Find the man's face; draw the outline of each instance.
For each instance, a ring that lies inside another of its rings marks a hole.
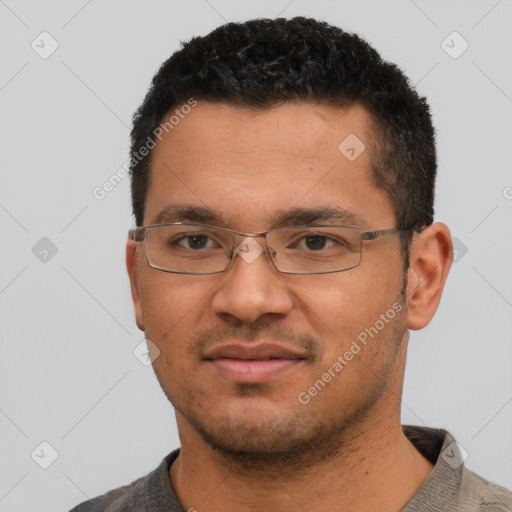
[[[141,244],[137,244],[132,284],[138,325],[162,353],[152,363],[162,388],[176,408],[180,430],[197,432],[212,445],[230,453],[295,454],[327,441],[377,405],[385,402],[389,386],[402,372],[401,344],[405,329],[404,313],[399,314],[403,276],[399,237],[395,235],[364,243],[361,265],[349,271],[316,275],[291,275],[279,273],[264,252],[251,263],[237,255],[226,272],[213,275],[183,275],[164,272],[148,267]],[[162,210],[171,205],[186,205],[210,210],[223,216],[207,222],[252,234],[274,228],[276,218],[294,208],[308,209],[334,208],[350,211],[364,231],[396,227],[395,215],[387,195],[371,182],[369,114],[360,106],[340,110],[306,103],[288,103],[269,110],[254,111],[222,104],[200,103],[156,145],[153,156],[150,185],[147,195],[144,224],[153,224]],[[353,162],[337,148],[349,134],[355,134],[367,147]],[[339,219],[319,219],[318,224],[340,224]],[[191,221],[195,218],[172,217],[167,222]],[[269,352],[281,360],[268,362]]]

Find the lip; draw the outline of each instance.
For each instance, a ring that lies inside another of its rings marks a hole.
[[[213,348],[205,353],[204,357],[220,374],[229,379],[239,382],[263,382],[278,376],[298,365],[306,358],[292,349],[277,344],[261,343],[256,345],[241,343],[232,343]]]
[[[303,359],[304,356],[293,350],[281,345],[266,342],[255,344],[250,344],[237,342],[218,346],[204,353],[204,359],[219,359],[224,358],[248,360],[287,359]]]

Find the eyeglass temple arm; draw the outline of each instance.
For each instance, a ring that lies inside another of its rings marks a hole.
[[[132,236],[134,242],[142,242],[144,239],[144,227],[137,227],[139,228],[130,229],[129,232]]]
[[[380,237],[389,236],[398,233],[409,231],[415,228],[409,228],[407,229],[391,229],[379,230],[367,232],[362,233],[361,238],[363,240],[374,240]]]

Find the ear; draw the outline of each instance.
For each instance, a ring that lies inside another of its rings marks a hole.
[[[423,229],[421,233],[414,235],[410,251],[410,263],[408,274],[407,294],[408,300],[407,325],[409,329],[416,330],[423,328],[430,323],[439,305],[445,284],[453,259],[453,249],[450,231],[444,223],[436,223]]]
[[[137,252],[139,244],[133,240],[132,232],[129,232],[126,244],[126,266],[130,282],[131,292],[135,315],[136,323],[140,330],[144,331],[144,326],[142,310],[137,284],[137,273],[136,269],[137,263]]]

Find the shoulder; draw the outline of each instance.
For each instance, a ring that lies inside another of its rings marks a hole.
[[[413,426],[403,426],[404,433],[409,440],[422,455],[434,465],[434,469],[407,505],[402,512],[466,512],[512,512],[512,492],[475,474],[464,465],[468,453],[458,444],[450,433],[443,429],[437,429]]]
[[[179,450],[175,450],[166,456],[155,470],[144,476],[137,479],[131,483],[115,489],[75,506],[70,512],[146,512],[153,503],[168,505],[164,508],[170,512],[182,510],[174,494],[168,472],[170,466],[179,454]]]
[[[96,497],[80,504],[73,508],[70,512],[137,512],[141,512],[145,510],[144,495],[144,487],[145,476],[127,485],[123,486]]]
[[[465,468],[463,472],[463,477],[461,483],[461,490],[460,497],[462,510],[472,510],[468,508],[463,508],[467,505],[474,504],[478,507],[474,509],[480,512],[508,512],[512,511],[512,492],[501,486],[487,480]]]

